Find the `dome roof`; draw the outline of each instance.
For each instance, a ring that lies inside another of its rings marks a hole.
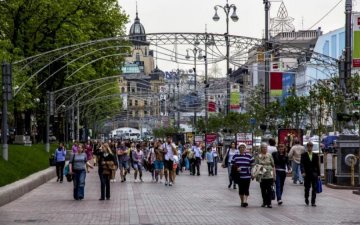
[[[139,45],[144,44],[142,45],[146,44],[146,34],[144,26],[140,23],[140,20],[138,16],[138,13],[136,13],[136,17],[134,22],[130,28],[129,35],[133,43]]]

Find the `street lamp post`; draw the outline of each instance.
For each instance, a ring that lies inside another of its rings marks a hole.
[[[226,32],[225,36],[226,46],[226,60],[227,86],[227,98],[226,113],[227,115],[230,111],[230,64],[229,60],[230,50],[229,33],[229,16],[231,11],[233,12],[231,16],[230,17],[231,18],[233,22],[238,22],[239,18],[236,13],[237,7],[233,4],[229,5],[228,0],[225,6],[216,5],[214,8],[215,10],[215,14],[212,19],[216,22],[220,20],[220,18],[217,12],[219,8],[223,9],[226,15]]]
[[[197,73],[196,69],[197,65],[197,59],[200,60],[203,58],[202,53],[202,49],[199,48],[195,46],[193,49],[187,49],[187,55],[184,57],[188,60],[192,57],[189,55],[189,51],[192,51],[193,55],[194,63],[194,69],[193,67],[194,75],[194,89],[196,96],[198,96],[196,91],[197,87]],[[197,117],[196,108],[194,105],[194,117],[193,124],[195,129]]]
[[[268,43],[269,39],[269,15],[270,7],[271,5],[269,0],[263,0],[263,2],[265,9],[265,35],[264,39],[265,43],[265,85],[265,109],[268,105],[270,100],[269,74],[270,67],[269,64],[270,64],[269,59],[270,57],[268,51],[270,50],[269,47]]]

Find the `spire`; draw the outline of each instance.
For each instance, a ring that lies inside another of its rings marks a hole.
[[[135,20],[139,20],[138,15],[138,5],[136,0],[136,16]]]

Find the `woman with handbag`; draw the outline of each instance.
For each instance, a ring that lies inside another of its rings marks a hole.
[[[111,176],[113,172],[116,168],[116,159],[108,143],[104,143],[100,148],[95,154],[98,156],[98,160],[99,166],[98,172],[100,180],[101,186],[101,196],[99,200],[105,200],[105,196],[107,200],[110,200],[110,184]]]
[[[233,185],[233,189],[236,189],[236,185],[235,182],[233,183],[233,180],[231,176],[231,162],[234,155],[239,154],[239,150],[237,148],[236,150],[235,142],[232,142],[231,145],[231,147],[227,150],[225,158],[223,160],[222,166],[223,168],[227,168],[228,170],[229,183],[228,188],[231,188],[232,184]]]
[[[86,174],[86,166],[87,164],[90,168],[94,168],[93,167],[87,160],[87,156],[84,151],[85,151],[84,145],[80,144],[78,147],[77,152],[73,154],[72,155],[70,159],[69,165],[69,169],[70,173],[73,177],[73,183],[74,187],[73,192],[73,196],[75,200],[80,200],[84,199],[85,182]]]
[[[260,147],[260,152],[258,155],[255,160],[255,164],[262,166],[262,167],[264,171],[261,175],[260,179],[256,179],[260,181],[260,186],[262,195],[263,203],[260,207],[265,207],[272,208],[272,204],[271,203],[273,196],[273,185],[275,178],[275,167],[273,158],[271,154],[267,153],[267,145],[266,143],[262,143]]]
[[[137,176],[139,173],[139,181],[142,182],[143,182],[142,177],[143,164],[144,158],[144,154],[142,150],[141,151],[141,146],[142,145],[138,144],[136,146],[136,151],[132,151],[133,165],[134,171],[134,181],[135,183],[138,182],[137,180]]]

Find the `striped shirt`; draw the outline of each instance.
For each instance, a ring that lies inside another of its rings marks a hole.
[[[254,159],[249,153],[245,153],[243,154],[237,154],[233,156],[231,163],[233,165],[235,164],[238,168],[239,174],[241,179],[250,179],[251,177],[251,166],[254,165]]]

